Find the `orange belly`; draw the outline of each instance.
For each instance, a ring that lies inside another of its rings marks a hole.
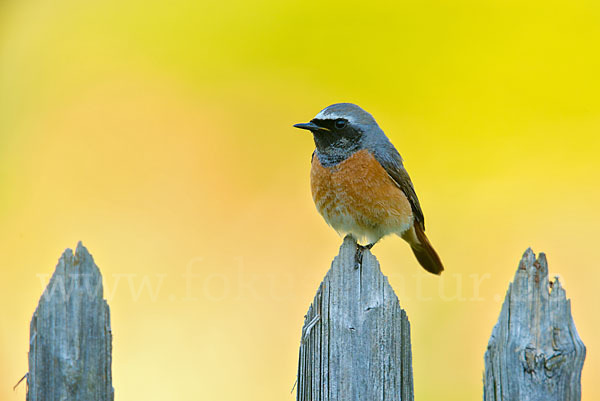
[[[385,170],[368,150],[362,150],[355,153],[347,159],[331,167],[323,167],[315,154],[313,158],[311,172],[311,187],[313,199],[319,212],[332,227],[340,234],[350,234],[363,243],[373,243],[388,234],[394,233],[401,235],[413,225],[413,213],[408,199],[393,181]]]

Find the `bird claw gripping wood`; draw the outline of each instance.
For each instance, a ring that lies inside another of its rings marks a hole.
[[[357,243],[357,247],[355,255],[355,269],[359,269],[362,265],[363,258],[365,250],[369,250],[374,246],[374,242],[373,244],[369,244],[365,246],[358,244]]]

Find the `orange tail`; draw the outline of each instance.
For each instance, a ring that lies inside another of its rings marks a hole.
[[[427,238],[421,225],[421,224],[415,221],[412,228],[407,231],[407,232],[401,236],[410,244],[412,250],[422,267],[429,272],[435,274],[440,275],[444,269],[442,262],[438,255]]]

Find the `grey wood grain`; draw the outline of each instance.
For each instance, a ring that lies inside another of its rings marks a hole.
[[[398,299],[380,269],[376,258],[368,251],[364,252],[362,267],[355,268],[356,243],[350,237],[346,237],[329,271],[320,286],[305,318],[300,346],[297,391],[297,401],[348,401],[352,400],[387,401],[410,401],[414,400],[410,334],[410,325],[405,311],[401,309]]]
[[[570,300],[566,300],[566,293],[557,277],[551,284],[548,280],[548,267],[545,255],[541,252],[537,259],[531,249],[527,249],[519,265],[513,282],[509,286],[497,324],[494,328],[485,354],[484,401],[575,401],[581,399],[580,378],[586,352],[585,347],[576,330],[571,314]]]
[[[109,308],[103,297],[102,277],[91,256],[83,245],[78,243],[75,254],[68,248],[61,257],[54,273],[40,300],[31,320],[27,401],[112,401],[114,397],[111,369],[112,336],[110,326]]]

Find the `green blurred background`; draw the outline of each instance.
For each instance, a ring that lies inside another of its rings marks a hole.
[[[113,321],[113,376],[117,400],[292,400],[300,332],[304,315],[341,241],[314,210],[308,180],[312,138],[290,126],[308,120],[329,103],[353,101],[372,113],[403,155],[425,212],[429,236],[448,269],[441,278],[425,274],[400,238],[386,239],[373,248],[411,320],[416,400],[481,400],[483,355],[507,287],[527,246],[548,253],[551,274],[560,274],[572,303],[574,321],[589,351],[583,373],[583,400],[600,399],[594,379],[600,376],[597,249],[600,223],[600,78],[600,3],[592,1],[410,1],[381,2],[253,1],[3,1],[0,5],[0,302],[3,314],[0,326],[0,400],[24,400],[26,387],[11,388],[27,370],[29,322],[45,283],[62,251],[82,239],[102,270]]]

